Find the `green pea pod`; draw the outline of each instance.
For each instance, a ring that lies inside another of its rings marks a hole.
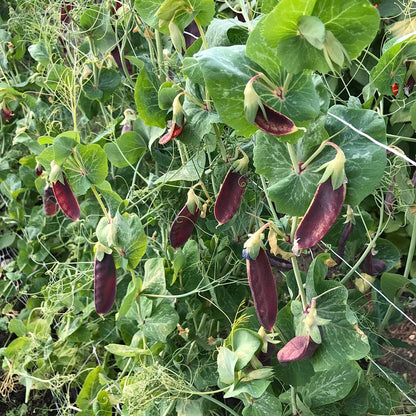
[[[276,321],[278,306],[277,294],[275,281],[267,255],[263,248],[260,248],[259,253],[255,260],[250,259],[246,257],[246,261],[248,280],[252,295],[257,316],[261,325],[267,330],[271,331]]]
[[[334,190],[331,181],[329,177],[327,180],[319,185],[311,203],[305,215],[297,228],[295,235],[295,241],[292,250],[295,255],[298,255],[300,250],[311,248],[317,244],[325,235],[334,223],[341,211],[344,202],[346,190],[346,183],[342,184],[341,186]]]

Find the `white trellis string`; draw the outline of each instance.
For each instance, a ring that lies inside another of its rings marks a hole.
[[[374,143],[392,153],[403,159],[409,163],[415,166],[416,166],[416,162],[400,152],[394,148],[386,145],[378,141],[369,135],[363,132],[355,127],[351,124],[339,117],[329,112],[327,114],[341,122],[345,125],[350,128],[357,133],[373,142]]]

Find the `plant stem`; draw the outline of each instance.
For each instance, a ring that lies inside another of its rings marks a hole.
[[[205,36],[204,31],[200,23],[198,18],[195,18],[194,20],[196,24],[201,37],[203,43],[204,49],[208,49],[209,47],[206,40]]]
[[[301,299],[303,310],[307,310],[307,303],[305,289],[304,289],[302,280],[301,275],[296,257],[291,257],[291,261],[293,268],[295,279],[298,287],[298,291]],[[292,217],[292,222],[291,235],[290,237],[292,242],[294,241],[294,237],[298,223],[298,217],[296,216],[297,217]]]
[[[157,59],[158,63],[160,80],[162,80],[162,78],[164,74],[164,64],[163,51],[163,47],[161,33],[157,30],[155,30],[155,35],[157,51]]]
[[[381,234],[383,229],[384,206],[384,197],[383,199],[380,208],[379,213],[380,211],[380,216],[378,228],[375,235],[373,239],[371,239],[365,251],[354,265],[341,281],[340,283],[344,285],[346,284],[348,280],[356,271],[367,255],[374,246],[376,242],[376,241]]]
[[[413,214],[413,226],[410,244],[408,251],[408,254],[404,273],[404,277],[407,278],[409,277],[411,269],[413,258],[415,252],[416,242],[416,214]]]
[[[292,415],[295,416],[298,414],[296,402],[296,391],[295,387],[292,386],[290,387],[291,391],[291,403]]]
[[[270,198],[266,189],[267,188],[267,184],[266,183],[263,175],[260,175],[262,185],[264,194],[265,194],[266,198],[269,208],[270,212],[272,213],[273,219],[274,222],[280,224],[280,221],[274,209],[273,203],[272,202]]]
[[[292,79],[293,75],[292,73],[288,73],[284,82],[282,93],[283,100],[286,95],[288,91],[290,83]]]
[[[103,203],[100,195],[96,189],[94,185],[93,186],[92,184],[91,189],[95,196],[106,218],[109,224],[111,221],[111,219],[105,206]]]
[[[221,135],[218,126],[215,124],[213,124],[216,137],[216,139],[217,145],[220,151],[222,159],[225,161],[223,162],[227,162],[228,159],[226,150],[221,138]]]
[[[201,396],[201,394],[197,394],[199,395],[205,399],[206,399],[212,402],[221,407],[225,410],[231,415],[236,416],[241,416],[231,408],[226,405],[218,400],[208,395]]]
[[[287,147],[288,151],[292,164],[294,170],[296,174],[299,174],[300,168],[299,170],[299,165],[294,148],[293,144],[289,143],[287,143]]]

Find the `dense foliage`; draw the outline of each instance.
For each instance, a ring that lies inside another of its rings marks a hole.
[[[6,402],[15,389],[25,388],[27,404],[40,392],[51,392],[44,409],[60,415],[106,416],[177,415],[303,415],[387,415],[416,411],[411,387],[402,377],[377,362],[387,345],[406,345],[388,337],[387,325],[410,318],[405,311],[416,295],[416,195],[415,150],[416,110],[416,11],[411,4],[384,0],[377,4],[364,0],[231,0],[109,0],[105,2],[82,0],[7,0],[0,5],[0,248],[2,255],[0,282],[1,395]]]

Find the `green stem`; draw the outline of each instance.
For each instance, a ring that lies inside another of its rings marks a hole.
[[[163,51],[163,47],[161,33],[157,30],[155,30],[155,34],[157,53],[157,58],[159,70],[159,74],[162,80],[164,73],[164,64]]]
[[[249,34],[252,30],[252,26],[250,17],[249,17],[246,5],[247,4],[243,1],[245,0],[240,0],[239,3],[240,3],[241,11],[243,15],[243,17],[247,25],[248,30]]]
[[[341,284],[346,284],[348,280],[356,271],[367,255],[374,246],[376,242],[376,241],[381,234],[383,230],[384,205],[384,197],[382,197],[382,202],[379,211],[380,212],[379,217],[379,223],[378,228],[375,235],[373,239],[371,239],[365,251],[354,265],[341,281]]]
[[[413,214],[413,226],[410,244],[408,251],[408,254],[404,273],[404,277],[407,278],[409,277],[411,269],[413,258],[415,252],[416,242],[416,214]]]
[[[292,257],[291,260],[292,265],[294,274],[302,304],[303,310],[307,310],[307,304],[306,295],[302,280],[301,275],[296,257]],[[298,222],[298,218],[297,216],[292,218],[291,236],[290,236],[292,243],[294,240],[294,236],[297,228]]]
[[[216,124],[213,124],[216,137],[216,139],[217,145],[220,151],[222,159],[225,161],[223,162],[227,162],[228,159],[226,150],[221,138],[220,130]]]
[[[277,218],[277,214],[274,209],[273,204],[270,198],[266,189],[267,187],[267,185],[263,175],[260,175],[262,185],[264,194],[265,194],[266,198],[269,208],[270,212],[271,212],[273,217],[273,221],[278,224],[280,224],[280,221],[278,217]]]
[[[299,174],[300,168],[299,169],[299,164],[297,159],[293,144],[289,143],[287,143],[287,147],[288,151],[292,164],[293,167],[296,174]]]
[[[282,95],[283,99],[284,99],[288,91],[290,83],[292,79],[293,75],[292,73],[288,73],[284,82],[282,93]]]
[[[395,308],[394,307],[392,304],[389,304],[388,308],[382,321],[379,326],[378,331],[379,334],[381,335],[383,332],[388,323],[393,312]],[[399,291],[397,296],[395,296],[393,300],[393,304],[396,304],[402,292],[403,291]]]
[[[195,18],[194,20],[196,24],[198,29],[203,43],[204,49],[208,49],[209,47],[205,36],[204,31],[200,23],[198,18]]]
[[[109,223],[111,222],[111,219],[105,206],[104,203],[103,203],[100,195],[96,189],[94,185],[93,186],[92,184],[91,189],[95,196],[106,218]]]
[[[208,395],[203,395],[205,396],[200,396],[212,402],[221,407],[225,410],[231,415],[236,416],[241,416],[231,408],[226,405],[218,400]],[[197,394],[200,395],[202,394]]]
[[[296,388],[292,386],[291,387],[291,403],[292,415],[295,416],[298,414],[296,400]]]

